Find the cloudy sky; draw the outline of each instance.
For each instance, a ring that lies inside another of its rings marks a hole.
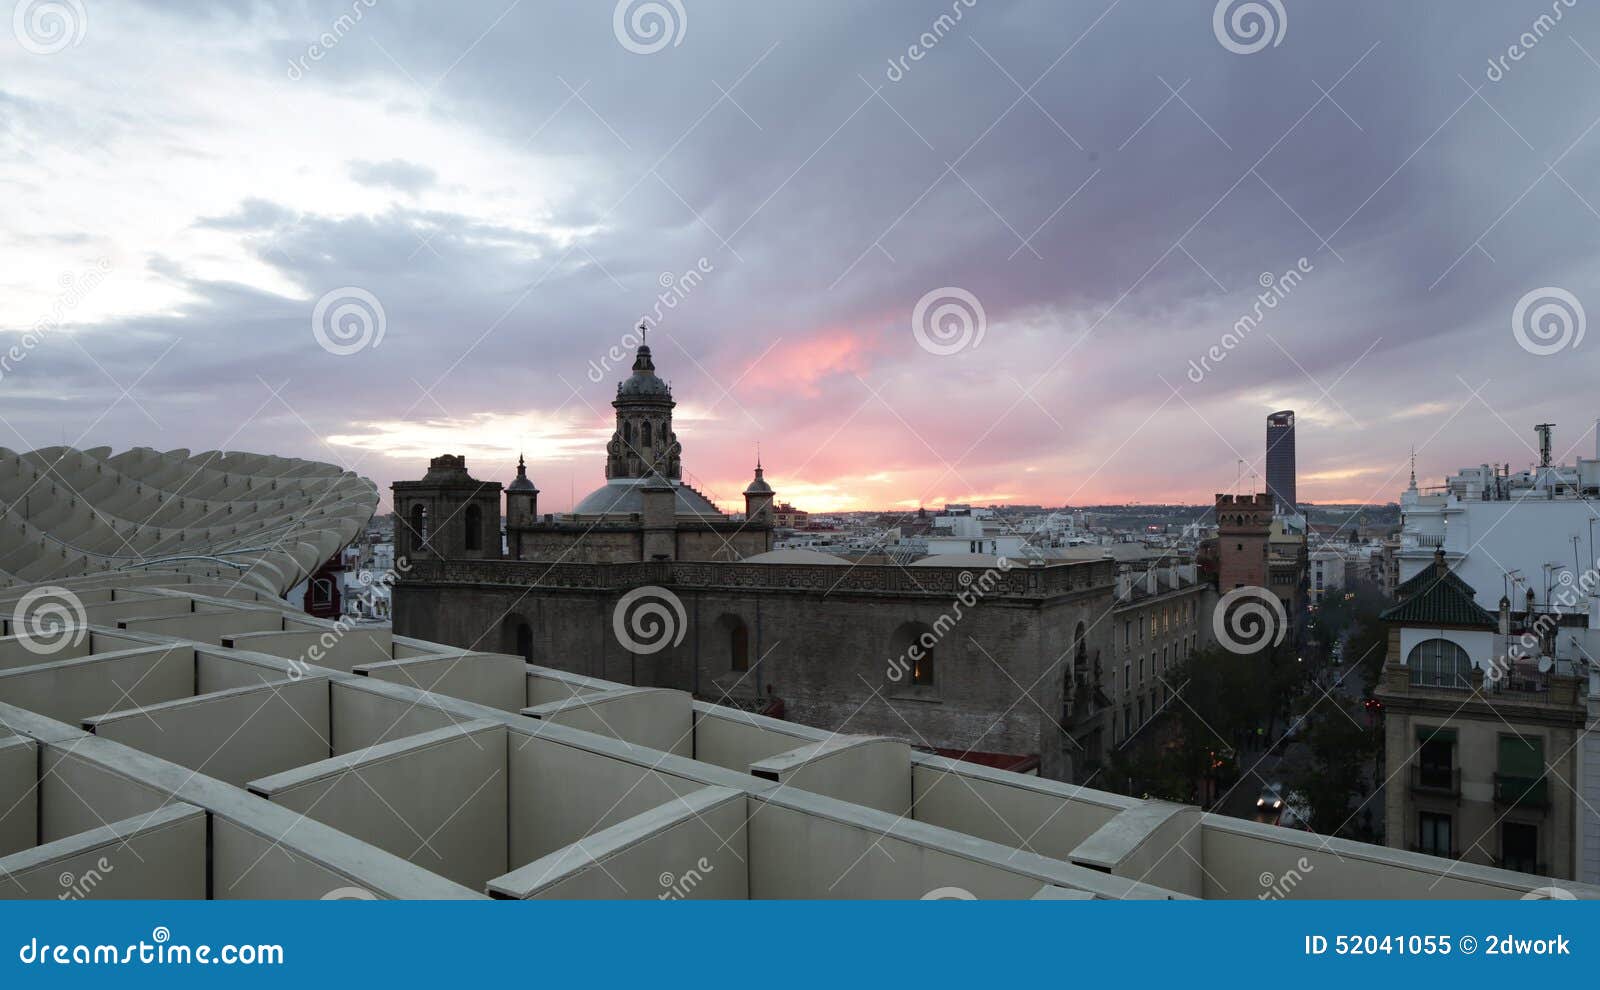
[[[1404,487],[1410,446],[1426,481],[1464,464],[1531,461],[1534,423],[1555,421],[1557,452],[1594,453],[1596,340],[1583,340],[1583,305],[1600,312],[1600,7],[1585,0],[1339,0],[1086,0],[761,3],[709,0],[249,3],[163,4],[85,0],[20,0],[0,27],[0,327],[0,445],[243,449],[339,462],[379,483],[420,476],[433,453],[464,452],[475,475],[508,482],[523,449],[549,512],[600,484],[619,365],[609,355],[645,317],[659,370],[673,384],[686,469],[703,489],[730,501],[749,479],[756,443],[779,495],[813,510],[983,502],[1205,501],[1260,465],[1266,413],[1298,410],[1301,497],[1316,501],[1389,501]]]

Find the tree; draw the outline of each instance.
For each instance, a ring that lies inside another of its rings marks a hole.
[[[1132,781],[1132,791],[1186,803],[1202,803],[1236,779],[1239,769],[1239,750],[1256,737],[1258,728],[1270,731],[1275,719],[1285,713],[1288,698],[1297,693],[1302,675],[1287,648],[1238,655],[1217,645],[1195,652],[1188,660],[1163,675],[1170,696],[1153,722],[1112,755],[1113,779]]]
[[[1388,641],[1387,627],[1378,616],[1392,604],[1375,584],[1369,581],[1361,581],[1352,586],[1349,599],[1351,622],[1344,653],[1346,664],[1358,664],[1366,693],[1370,694],[1377,685],[1385,659]]]
[[[1329,697],[1311,709],[1298,735],[1308,749],[1308,759],[1288,775],[1287,783],[1291,794],[1297,795],[1304,804],[1311,828],[1318,833],[1332,835],[1352,833],[1352,808],[1370,789],[1372,765],[1381,747],[1381,730],[1362,725],[1359,715],[1351,715],[1336,699]]]

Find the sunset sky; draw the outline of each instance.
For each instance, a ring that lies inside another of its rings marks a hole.
[[[71,0],[64,25],[21,17],[26,0],[0,33],[0,333],[19,349],[0,365],[0,445],[243,449],[337,462],[379,483],[421,476],[430,455],[462,452],[475,476],[508,483],[521,450],[548,512],[601,484],[615,385],[629,365],[608,355],[648,315],[657,370],[673,384],[686,472],[729,505],[749,480],[757,446],[779,498],[812,510],[974,503],[1203,502],[1261,463],[1266,413],[1296,409],[1303,500],[1389,502],[1404,488],[1411,446],[1424,480],[1479,462],[1530,463],[1535,422],[1556,422],[1556,454],[1594,456],[1596,339],[1527,346],[1513,328],[1525,296],[1554,289],[1600,313],[1600,7],[1545,0],[1439,4],[1090,0],[762,3],[705,0],[259,3],[169,4]],[[383,316],[353,341],[327,329],[351,298],[375,300]],[[1265,12],[1273,44],[1228,35],[1228,7]],[[944,323],[949,300],[976,299],[964,328]],[[1259,305],[1262,317],[1242,338],[1224,337]]]

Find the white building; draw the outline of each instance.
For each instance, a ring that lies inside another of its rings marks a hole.
[[[1600,880],[1600,735],[1600,683],[1593,660],[1600,652],[1600,558],[1596,558],[1595,529],[1600,517],[1600,438],[1594,458],[1579,457],[1574,465],[1550,463],[1552,426],[1539,426],[1540,465],[1513,474],[1508,465],[1485,464],[1461,469],[1437,489],[1419,489],[1414,475],[1401,498],[1402,530],[1396,556],[1401,582],[1425,570],[1441,548],[1452,572],[1473,588],[1476,604],[1492,615],[1509,614],[1549,626],[1549,634],[1521,653],[1544,669],[1587,674],[1588,731],[1577,748],[1581,796],[1574,825],[1579,847],[1579,879]],[[1467,649],[1474,666],[1484,667],[1497,659],[1489,649]]]
[[[1309,585],[1308,590],[1310,601],[1313,605],[1320,604],[1325,594],[1341,592],[1346,582],[1346,558],[1344,552],[1336,548],[1325,547],[1309,552]]]
[[[1454,572],[1476,589],[1480,605],[1493,612],[1503,594],[1519,607],[1530,590],[1539,604],[1547,602],[1556,587],[1573,581],[1597,561],[1593,530],[1600,518],[1600,448],[1595,459],[1579,458],[1574,466],[1549,464],[1512,474],[1507,467],[1487,464],[1466,468],[1448,477],[1442,489],[1418,490],[1414,478],[1402,497],[1402,535],[1398,558],[1402,582],[1427,566],[1435,548],[1442,546]],[[1548,427],[1541,429],[1542,459],[1549,460]]]
[[[395,547],[391,541],[367,544],[355,560],[341,575],[342,606],[345,615],[355,618],[387,621],[391,618],[390,589],[396,577]]]
[[[1308,552],[1308,588],[1310,601],[1313,605],[1321,603],[1325,594],[1342,592],[1356,582],[1373,577],[1373,558],[1376,551],[1373,546],[1364,544],[1347,545],[1341,544],[1324,544]]]
[[[929,555],[952,554],[977,554],[993,556],[1018,557],[1023,556],[1023,546],[1029,544],[1023,533],[1013,530],[990,516],[986,518],[979,515],[985,509],[957,514],[946,513],[933,517],[931,530],[926,540]]]

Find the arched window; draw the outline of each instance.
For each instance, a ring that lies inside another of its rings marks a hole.
[[[1408,654],[1406,663],[1409,669],[1410,681],[1412,685],[1465,689],[1471,686],[1470,676],[1473,664],[1465,650],[1453,642],[1440,638],[1434,638],[1418,643]]]
[[[890,644],[895,667],[903,673],[895,679],[900,685],[931,689],[936,683],[935,647],[938,638],[933,629],[925,623],[908,622],[901,625],[892,636]]]
[[[726,648],[726,668],[732,671],[740,672],[749,671],[749,634],[747,625],[740,616],[729,613],[719,616],[715,626],[719,642],[713,648],[713,663],[722,660],[721,651]]]
[[[419,548],[425,547],[428,541],[427,522],[427,509],[425,505],[420,503],[413,505],[410,515],[410,528],[415,546]]]
[[[501,624],[499,652],[521,657],[525,663],[534,663],[534,637],[531,623],[521,614],[512,613],[506,616]]]
[[[622,430],[624,443],[628,445],[632,445],[633,435],[632,425],[631,421],[624,421]]]
[[[480,551],[482,547],[482,513],[480,507],[474,504],[468,506],[463,513],[465,531],[464,536],[464,546],[467,551]]]
[[[646,421],[641,424],[641,444],[644,448],[648,448],[652,446],[652,429],[650,421]]]
[[[327,607],[332,605],[334,600],[334,584],[329,578],[319,577],[311,581],[312,603],[315,606]]]

